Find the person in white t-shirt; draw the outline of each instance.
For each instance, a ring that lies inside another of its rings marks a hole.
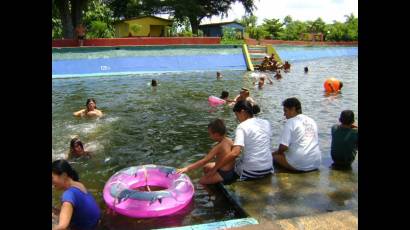
[[[274,162],[287,169],[295,171],[310,171],[318,169],[321,163],[321,153],[318,141],[318,129],[315,121],[302,113],[301,102],[295,97],[284,100],[282,104],[284,108],[284,115],[287,120],[281,135],[279,149],[271,154],[273,155]]]
[[[234,143],[231,152],[225,156],[208,172],[209,176],[213,175],[220,168],[236,159],[235,168],[235,172],[240,180],[261,178],[274,172],[272,162],[272,146],[271,141],[272,133],[269,121],[254,117],[254,114],[261,110],[256,105],[252,105],[249,101],[244,100],[236,103],[233,110],[240,123],[236,129]],[[241,154],[241,150],[243,150],[242,156]]]

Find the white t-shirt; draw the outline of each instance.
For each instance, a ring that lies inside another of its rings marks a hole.
[[[302,114],[296,116],[287,120],[282,133],[280,141],[280,144],[284,145],[288,147],[288,151],[285,152],[286,159],[291,166],[298,170],[307,171],[319,168],[321,161],[321,152],[319,148],[318,139],[318,131],[316,123],[314,120],[307,116]]]
[[[235,135],[234,145],[242,146],[244,149],[239,159],[236,161],[235,170],[238,175],[242,177],[255,178],[269,173],[273,173],[272,158],[272,148],[271,141],[272,133],[270,123],[266,120],[258,118],[249,118],[238,125]]]

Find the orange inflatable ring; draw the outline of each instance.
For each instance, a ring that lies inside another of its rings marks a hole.
[[[340,81],[335,78],[328,78],[330,79],[326,79],[326,81],[324,83],[324,87],[326,92],[332,92],[340,90]]]

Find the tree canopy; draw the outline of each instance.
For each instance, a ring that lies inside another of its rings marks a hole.
[[[170,32],[174,35],[189,36],[201,34],[199,30],[199,25],[204,18],[210,18],[213,16],[227,17],[233,3],[239,2],[244,6],[246,14],[240,21],[245,27],[245,31],[250,37],[255,39],[266,38],[285,40],[299,40],[302,33],[323,33],[325,40],[332,41],[350,41],[358,39],[358,18],[351,14],[346,16],[345,22],[334,22],[330,24],[326,24],[320,17],[313,21],[305,21],[295,20],[289,15],[282,20],[275,18],[266,18],[261,25],[257,25],[257,17],[251,13],[256,9],[254,0],[52,0],[52,38],[75,38],[75,27],[82,23],[87,29],[86,35],[88,38],[101,37],[114,37],[114,22],[121,19],[145,15],[168,14],[175,20]]]

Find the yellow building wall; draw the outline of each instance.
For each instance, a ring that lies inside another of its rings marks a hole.
[[[163,25],[164,29],[164,36],[168,35],[167,34],[166,31],[167,31],[166,27],[172,25],[172,22],[163,21],[155,18],[147,17],[146,18],[142,18],[138,19],[130,20],[118,23],[116,26],[116,36],[119,37],[128,37],[129,32],[131,32],[133,36],[160,36],[162,28]],[[137,24],[141,26],[141,28],[139,32],[135,34],[131,29],[131,26],[135,24]],[[119,28],[117,34],[117,27]]]

